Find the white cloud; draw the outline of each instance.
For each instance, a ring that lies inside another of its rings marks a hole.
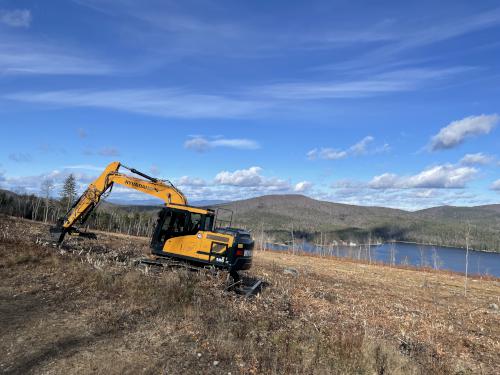
[[[445,164],[428,168],[415,175],[409,176],[400,176],[390,173],[385,173],[375,177],[369,182],[368,187],[375,189],[400,189],[423,188],[464,188],[467,182],[471,181],[478,172],[475,168],[450,164]]]
[[[87,107],[102,108],[169,118],[234,118],[245,117],[252,114],[259,109],[266,108],[265,104],[256,101],[235,99],[222,96],[190,93],[175,89],[125,89],[121,90],[75,90],[40,92],[23,92],[5,95],[4,98],[18,101],[67,107]]]
[[[366,151],[367,146],[374,141],[374,137],[370,136],[365,136],[362,140],[350,147],[350,152],[355,155],[360,155],[365,153]]]
[[[181,186],[194,186],[198,187],[199,186],[204,186],[208,184],[202,179],[200,178],[185,176],[179,177],[181,178],[176,179],[175,184]]]
[[[463,188],[467,182],[473,179],[477,172],[476,168],[466,167],[459,167],[449,164],[441,165],[429,168],[414,176],[411,176],[407,181],[407,185],[411,187],[422,188]]]
[[[494,181],[491,186],[491,189],[497,191],[499,191],[500,193],[500,179],[499,179],[495,181]]]
[[[474,154],[466,154],[459,162],[463,165],[485,165],[489,164],[494,161],[494,157],[489,155],[486,155],[482,153],[476,153]]]
[[[212,139],[208,139],[202,136],[195,136],[185,141],[184,147],[198,152],[204,152],[217,147],[226,147],[230,148],[251,150],[259,148],[259,144],[256,141],[248,139],[230,139],[222,138]]]
[[[188,149],[194,150],[198,152],[203,152],[207,151],[211,148],[210,141],[202,137],[193,137],[193,138],[186,140],[184,144],[184,147]]]
[[[439,133],[433,136],[428,147],[432,151],[444,149],[449,149],[461,144],[468,138],[475,136],[487,134],[492,130],[499,120],[499,116],[496,114],[488,115],[470,116],[460,120],[451,123],[439,131]]]
[[[388,173],[384,173],[384,174],[373,177],[373,179],[369,182],[369,186],[372,188],[377,189],[386,189],[398,187],[400,184],[400,179],[396,174]]]
[[[373,142],[375,138],[371,136],[366,136],[361,140],[350,147],[346,150],[342,150],[331,148],[315,148],[307,152],[306,157],[311,160],[318,159],[333,160],[337,160],[345,158],[349,156],[358,156],[364,154],[368,152],[368,146]],[[385,152],[389,150],[389,145],[385,144],[383,147],[379,147],[372,151],[372,153],[378,153]]]
[[[311,182],[307,181],[301,181],[295,185],[293,190],[296,192],[305,192],[309,190],[313,185]]]
[[[223,185],[245,187],[256,187],[271,191],[288,190],[290,189],[290,184],[284,180],[276,178],[268,178],[261,175],[262,168],[254,166],[247,169],[237,170],[233,172],[225,171],[219,172],[215,177],[214,181],[216,184]]]
[[[333,193],[318,195],[318,199],[328,200],[342,203],[358,205],[390,207],[398,209],[414,210],[443,205],[465,205],[469,206],[493,203],[488,199],[484,199],[466,190],[450,189],[423,189],[419,188],[411,189],[391,189],[383,190],[366,187],[358,187],[354,188],[339,188],[334,190]]]
[[[73,174],[77,181],[77,186],[80,193],[87,187],[90,182],[94,181],[96,177],[85,173],[77,172],[68,168],[61,169],[63,170],[56,169],[49,172],[37,175],[21,176],[5,176],[4,185],[8,190],[26,192],[32,194],[38,194],[40,191],[40,186],[43,180],[49,179],[54,182],[55,191],[53,192],[57,195],[63,184],[64,180],[69,174]]]
[[[322,148],[318,149],[317,148],[310,150],[306,155],[308,159],[313,160],[319,158],[317,159],[333,160],[337,160],[345,158],[348,155],[346,151],[338,150],[331,148]]]
[[[215,177],[215,182],[222,185],[245,186],[257,186],[261,184],[263,179],[260,173],[262,170],[262,168],[254,166],[247,169],[237,170],[233,172],[225,171],[219,172]]]
[[[13,27],[22,27],[27,28],[30,26],[32,19],[31,11],[24,9],[16,9],[14,10],[0,10],[0,22],[8,26]]]

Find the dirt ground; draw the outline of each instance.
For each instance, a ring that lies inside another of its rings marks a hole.
[[[47,243],[47,225],[0,216],[0,372],[8,374],[43,373],[51,374],[86,373],[117,373],[278,374],[408,374],[496,374],[500,372],[500,281],[493,279],[469,279],[468,294],[464,296],[464,276],[440,272],[427,272],[359,263],[347,260],[257,251],[251,274],[266,280],[270,284],[257,298],[245,299],[225,291],[226,275],[173,269],[160,272],[136,267],[133,262],[148,253],[147,239],[101,233],[98,240],[70,239],[60,251]]]

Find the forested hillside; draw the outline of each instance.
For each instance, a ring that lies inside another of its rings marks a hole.
[[[385,241],[390,240],[409,241],[461,247],[465,247],[465,234],[469,222],[471,234],[471,245],[477,249],[500,250],[500,212],[498,205],[471,207],[458,207],[444,206],[413,212],[380,207],[358,206],[319,201],[299,195],[271,195],[219,205],[218,207],[228,208],[234,211],[235,224],[251,229],[257,233],[264,233],[277,241],[286,242],[291,240],[293,230],[294,237],[304,237],[311,241],[326,243],[336,240],[351,242]]]

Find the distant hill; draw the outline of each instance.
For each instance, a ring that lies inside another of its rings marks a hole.
[[[486,205],[478,206],[475,208],[480,208],[486,210],[494,211],[500,213],[500,204],[492,204],[490,205]]]
[[[287,228],[293,223],[297,229],[312,230],[327,230],[339,226],[361,227],[390,220],[407,219],[411,217],[411,212],[391,208],[358,206],[317,200],[301,195],[269,195],[217,205],[214,207],[221,207],[233,210],[237,222],[246,225],[255,226],[262,223],[276,227],[283,227]]]
[[[270,195],[232,202],[214,206],[234,210],[234,225],[245,227],[256,232],[264,232],[278,241],[290,241],[292,227],[296,235],[317,242],[321,239],[326,242],[339,239],[347,241],[366,242],[370,236],[372,240],[392,240],[409,241],[461,247],[465,247],[465,230],[467,221],[471,223],[471,246],[478,249],[500,250],[500,205],[465,207],[441,206],[413,212],[382,207],[359,206],[320,201],[300,195]]]

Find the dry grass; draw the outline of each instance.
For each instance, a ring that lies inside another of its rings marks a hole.
[[[462,280],[456,276],[366,265],[340,260],[284,255],[266,252],[257,254],[253,272],[271,283],[262,295],[249,300],[224,292],[225,275],[207,272],[195,273],[180,269],[146,273],[132,265],[132,260],[147,252],[147,240],[130,237],[102,235],[98,241],[71,239],[63,253],[42,241],[46,227],[28,221],[0,218],[0,352],[0,373],[200,373],[340,374],[353,373],[360,374],[497,373],[499,362],[500,315],[487,307],[498,302],[500,287],[497,281],[473,281],[466,299],[462,295]],[[294,267],[298,272],[298,277],[283,273],[285,267]]]

